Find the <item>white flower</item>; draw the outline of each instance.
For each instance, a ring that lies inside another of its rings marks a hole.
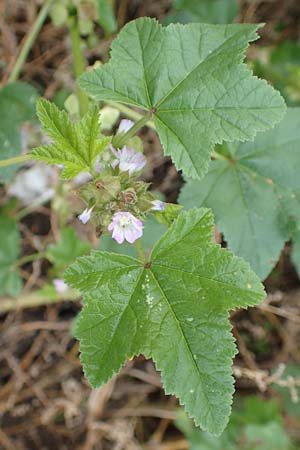
[[[125,146],[121,149],[116,150],[112,147],[111,150],[116,157],[116,159],[112,161],[111,165],[114,169],[119,164],[119,170],[123,172],[128,171],[130,175],[135,172],[142,170],[146,163],[146,159],[141,152],[135,152],[135,150]]]
[[[55,288],[57,293],[63,293],[67,291],[68,289],[68,285],[61,279],[53,279],[53,284]]]
[[[78,217],[79,219],[83,224],[85,224],[90,220],[92,212],[94,208],[94,206],[88,209],[87,207]]]
[[[119,125],[119,127],[117,133],[125,133],[131,129],[133,127],[134,123],[133,121],[126,119],[122,119]]]
[[[166,207],[166,203],[162,201],[158,200],[153,200],[152,202],[151,200],[151,203],[153,206],[151,209],[155,211],[164,211]]]
[[[111,224],[110,222],[107,230],[112,231],[112,238],[116,240],[121,245],[125,240],[131,244],[141,237],[143,233],[143,223],[138,219],[128,212],[118,212],[114,214]]]

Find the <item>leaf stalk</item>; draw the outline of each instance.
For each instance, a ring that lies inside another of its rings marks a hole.
[[[24,154],[26,155],[22,155],[15,157],[11,158],[2,160],[0,160],[0,167],[8,167],[8,166],[17,164],[21,163],[26,162],[32,159],[31,155],[29,154]]]
[[[73,64],[74,74],[76,78],[83,74],[85,70],[85,63],[81,46],[81,42],[78,24],[78,19],[77,13],[69,17],[68,21],[68,25],[71,41],[72,52],[73,58]],[[88,111],[89,103],[88,97],[84,91],[77,86],[77,95],[79,103],[79,109],[81,117]]]
[[[118,134],[114,137],[112,143],[115,148],[120,148],[124,146],[128,140],[129,139],[135,135],[137,131],[147,124],[148,121],[151,116],[151,112],[148,112],[137,121],[133,127],[129,129],[126,133]]]
[[[134,244],[137,255],[140,259],[142,262],[146,262],[147,258],[144,250],[141,243],[140,239],[139,239],[135,241]]]
[[[44,4],[39,13],[29,33],[26,38],[23,46],[21,50],[11,73],[8,79],[8,83],[15,82],[18,78],[20,74],[22,68],[27,58],[31,48],[45,20],[47,16],[51,6],[54,0],[47,0]]]

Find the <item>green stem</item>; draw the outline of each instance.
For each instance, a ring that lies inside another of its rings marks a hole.
[[[26,206],[15,213],[15,219],[18,221],[35,211],[38,208],[48,202],[52,199],[52,195],[50,193],[46,195],[43,195],[36,200],[31,203],[29,204],[31,205]]]
[[[81,42],[78,23],[77,11],[74,15],[70,16],[68,20],[68,24],[70,35],[72,48],[73,60],[73,64],[74,74],[76,78],[83,74],[85,70],[85,63],[81,46]],[[80,115],[83,116],[88,110],[89,104],[89,100],[87,95],[77,85],[77,98],[78,96]]]
[[[26,38],[23,46],[20,52],[13,69],[8,79],[8,83],[15,82],[18,78],[20,74],[22,67],[25,62],[27,58],[31,48],[41,28],[48,14],[50,7],[54,0],[47,0],[44,4],[39,13],[29,33]]]
[[[213,158],[217,160],[221,160],[225,161],[224,160],[228,161],[228,158],[225,158],[227,157],[215,151],[213,151],[211,155],[212,157]]]
[[[30,255],[25,255],[27,256],[22,257],[14,264],[14,268],[19,267],[29,262],[44,258],[47,256],[46,252],[38,252]]]
[[[30,154],[25,154],[27,155],[22,155],[8,159],[0,160],[0,167],[5,167],[21,163],[26,162],[32,159]]]
[[[124,146],[128,140],[136,134],[136,132],[146,124],[151,116],[151,115],[150,111],[143,116],[141,116],[140,120],[131,128],[125,133],[118,134],[114,137],[112,142],[114,147],[116,148],[120,148]]]
[[[126,116],[133,120],[138,121],[143,117],[143,115],[137,112],[122,104],[111,101],[106,101],[105,103],[110,106],[117,109]],[[149,120],[146,124],[150,129],[156,130],[155,126],[153,121]]]
[[[64,301],[77,301],[80,299],[80,295],[78,291],[72,290],[71,289],[61,294],[55,293],[50,298],[49,295],[39,290],[32,293],[22,295],[17,298],[11,298],[7,297],[1,298],[0,307],[0,313],[11,311],[27,308],[31,308],[51,304],[53,304]]]
[[[135,249],[138,256],[142,262],[146,262],[147,258],[144,250],[141,243],[140,239],[139,239],[134,242]]]

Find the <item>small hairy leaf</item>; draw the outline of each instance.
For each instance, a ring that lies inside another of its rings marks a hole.
[[[7,85],[0,90],[0,114],[1,118],[0,127],[0,159],[6,159],[11,158],[20,154],[22,147],[20,127],[23,122],[35,120],[35,105],[37,96],[37,92],[33,87],[26,83],[16,82]],[[4,182],[9,181],[17,170],[18,166],[11,166],[0,169],[0,182]]]
[[[237,144],[219,148],[220,155],[225,159],[212,161],[209,172],[201,182],[189,181],[184,187],[180,197],[180,202],[188,207],[199,206],[211,207],[216,217],[217,225],[224,234],[230,248],[237,254],[249,261],[254,271],[263,279],[267,276],[276,263],[285,241],[300,231],[300,179],[299,175],[300,157],[299,149],[300,141],[300,108],[290,108],[283,121],[273,130],[258,136],[253,143]]]
[[[214,144],[224,141],[240,141],[251,140],[257,132],[269,129],[282,118],[285,111],[284,102],[280,94],[265,82],[254,77],[248,67],[242,63],[248,42],[257,39],[257,25],[244,25],[173,24],[163,28],[155,19],[141,18],[126,25],[112,44],[111,60],[102,67],[85,74],[79,80],[79,85],[97,100],[111,100],[139,107],[152,112],[155,125],[166,154],[171,156],[178,169],[182,169],[186,175],[195,178],[200,178],[207,172],[210,154]]]
[[[85,306],[78,320],[76,333],[81,342],[81,357],[85,372],[92,386],[100,386],[119,370],[127,358],[143,353],[147,358],[152,357],[157,367],[162,373],[162,380],[167,393],[176,395],[197,424],[215,434],[221,433],[228,420],[233,390],[233,383],[230,366],[236,350],[228,319],[228,311],[234,308],[257,304],[264,297],[264,291],[258,279],[246,263],[212,242],[213,221],[211,211],[204,209],[195,209],[180,214],[178,218],[154,247],[149,262],[145,265],[131,257],[103,252],[93,252],[91,256],[79,258],[66,272],[66,282],[83,293]]]
[[[75,257],[81,256],[89,252],[92,246],[87,242],[83,242],[79,239],[72,227],[67,227],[61,230],[61,236],[59,242],[56,243],[49,246],[46,253],[49,260],[53,263],[56,270],[63,270],[77,258]]]
[[[0,243],[1,241],[0,250],[0,295],[4,295],[7,294],[13,296],[18,295],[21,290],[22,286],[21,278],[17,270],[14,266],[18,258],[20,250],[20,234],[17,225],[16,220],[1,213],[0,216]]]
[[[55,104],[44,99],[40,99],[37,103],[37,111],[38,117],[42,125],[42,129],[54,142],[50,144],[41,146],[32,150],[31,155],[36,159],[45,161],[49,164],[60,164],[65,167],[61,175],[63,179],[71,179],[83,171],[89,171],[93,172],[97,156],[109,145],[110,137],[100,137],[99,109],[93,106],[80,122],[76,123],[71,121],[67,113],[63,110],[59,110]]]

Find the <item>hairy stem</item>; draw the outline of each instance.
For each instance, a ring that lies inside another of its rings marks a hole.
[[[26,162],[32,159],[30,154],[25,154],[27,155],[22,155],[8,159],[0,160],[0,167],[5,167],[21,163]]]
[[[21,50],[11,73],[8,79],[8,83],[15,82],[18,78],[20,74],[22,67],[25,62],[27,58],[31,48],[41,28],[48,14],[50,8],[54,0],[47,0],[44,4],[39,13],[29,33],[26,38],[23,46]]]
[[[118,134],[114,137],[112,143],[115,148],[120,148],[124,146],[128,140],[136,134],[136,132],[146,124],[151,116],[151,113],[147,113],[138,120],[133,127],[129,129],[126,133]]]
[[[70,34],[72,48],[73,60],[73,64],[74,74],[77,79],[85,70],[85,63],[82,50],[81,49],[81,42],[79,30],[78,26],[78,22],[77,11],[73,15],[69,17],[68,21],[68,25]],[[77,98],[78,96],[80,115],[83,116],[88,110],[89,104],[89,100],[87,96],[84,91],[77,87]]]
[[[29,262],[35,261],[46,257],[46,252],[37,252],[20,258],[14,265],[14,268],[19,267]]]
[[[0,307],[0,312],[2,313],[10,311],[22,309],[27,308],[31,308],[40,306],[45,305],[58,303],[64,301],[78,301],[80,298],[80,294],[76,291],[71,289],[61,294],[55,293],[51,296],[39,290],[32,293],[21,295],[17,298],[11,298],[7,297],[1,298]]]
[[[146,262],[147,258],[144,250],[141,243],[140,239],[139,239],[135,241],[134,244],[137,255],[140,259],[142,262]]]
[[[228,158],[225,158],[227,157],[215,151],[213,151],[211,155],[211,157],[217,160],[228,160]]]
[[[110,106],[116,109],[117,109],[126,116],[133,120],[138,121],[143,117],[143,115],[120,103],[118,103],[111,101],[106,101],[105,103]],[[149,120],[146,124],[150,129],[156,130],[155,126],[153,121]]]

